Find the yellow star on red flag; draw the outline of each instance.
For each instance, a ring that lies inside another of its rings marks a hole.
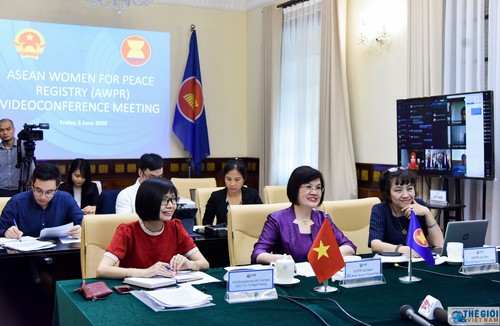
[[[318,258],[317,256],[318,261],[322,256],[329,258],[328,254],[328,250],[330,247],[330,245],[325,246],[322,240],[320,240],[320,243],[318,247],[312,249],[318,253]]]
[[[340,252],[329,217],[325,213],[325,218],[319,231],[308,254],[308,260],[319,282],[322,283],[327,280],[338,271],[345,266],[345,263]]]

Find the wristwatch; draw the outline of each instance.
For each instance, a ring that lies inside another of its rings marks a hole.
[[[395,247],[395,252],[399,252],[399,250],[403,245],[402,244],[398,244],[396,248]]]

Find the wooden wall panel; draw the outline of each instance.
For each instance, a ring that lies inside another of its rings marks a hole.
[[[138,176],[138,159],[124,159],[92,160],[89,159],[92,175],[92,179],[101,181],[103,189],[122,189],[134,183]],[[224,186],[224,181],[221,172],[226,162],[233,158],[209,158],[204,161],[201,175],[196,175],[193,170],[190,177],[216,177],[218,186]],[[177,177],[182,178],[188,178],[190,174],[187,159],[183,158],[169,158],[164,160],[164,177],[167,178]],[[259,189],[259,158],[240,158],[246,163],[248,172],[246,185],[253,188]],[[67,177],[67,173],[72,160],[50,160],[44,162],[49,162],[57,165],[61,170],[63,182]],[[42,161],[37,162],[42,164]]]

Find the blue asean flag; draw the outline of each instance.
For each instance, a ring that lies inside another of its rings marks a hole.
[[[435,267],[435,262],[430,248],[428,244],[427,240],[415,214],[413,210],[411,210],[411,216],[410,220],[408,233],[407,238],[407,245],[417,252],[431,267]]]
[[[210,153],[206,116],[202,89],[202,85],[197,43],[196,31],[192,30],[190,41],[189,53],[182,83],[177,101],[173,124],[173,132],[183,144],[185,150],[189,152],[192,158],[192,163],[197,174],[200,174],[202,170],[202,162]]]

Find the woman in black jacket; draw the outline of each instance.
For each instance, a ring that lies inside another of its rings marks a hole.
[[[74,197],[84,214],[88,215],[91,214],[95,214],[99,194],[98,189],[96,184],[92,182],[90,167],[89,163],[85,159],[77,158],[71,163],[66,182],[60,184],[58,189],[69,193]]]
[[[262,201],[256,189],[250,188],[244,186],[247,176],[247,171],[245,163],[241,160],[235,159],[227,162],[224,167],[222,172],[224,179],[226,188],[213,192],[207,203],[202,223],[209,226],[214,224],[214,219],[216,216],[216,224],[218,225],[227,223],[227,219],[228,205],[255,204],[262,204]]]

